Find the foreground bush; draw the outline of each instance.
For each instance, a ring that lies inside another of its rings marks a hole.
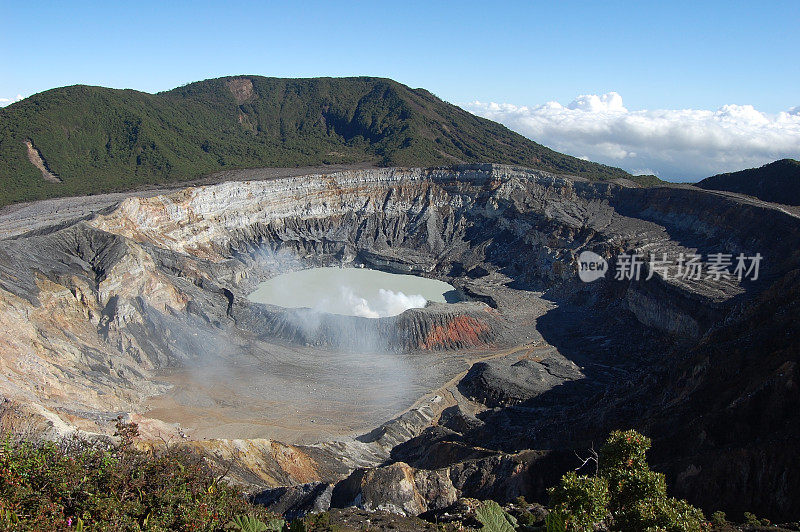
[[[563,477],[559,485],[550,490],[553,511],[563,520],[566,530],[579,531],[590,531],[601,525],[616,531],[646,531],[691,532],[704,530],[705,520],[701,511],[682,500],[668,497],[664,475],[651,470],[646,461],[646,453],[650,446],[650,440],[633,430],[613,432],[601,450],[598,459],[598,475],[593,477],[569,473]]]
[[[551,492],[551,503],[556,513],[563,513],[566,521],[567,513],[569,517],[569,530],[589,531],[594,529],[594,524],[605,520],[609,514],[608,507],[610,500],[608,481],[600,477],[578,476],[574,471],[563,476],[558,487]]]
[[[241,492],[215,476],[202,459],[182,452],[165,452],[158,455],[139,452],[130,445],[136,433],[135,425],[118,424],[119,445],[111,445],[75,439],[60,443],[44,443],[16,442],[7,436],[0,444],[0,529],[23,530],[49,530],[74,529],[123,531],[172,529],[206,531],[222,530],[237,517],[250,516],[269,523],[273,516],[264,509],[250,505]]]

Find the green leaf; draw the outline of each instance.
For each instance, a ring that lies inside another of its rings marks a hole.
[[[272,530],[280,531],[282,527],[278,529],[272,528],[268,528],[268,525],[257,519],[248,515],[239,515],[234,517],[232,521],[229,523],[228,528],[243,532],[268,532]]]
[[[565,519],[562,513],[557,511],[552,511],[545,517],[546,532],[566,532],[566,524]]]
[[[517,524],[516,519],[501,508],[499,504],[493,501],[485,501],[476,510],[476,517],[484,526],[480,529],[489,532],[515,532]]]

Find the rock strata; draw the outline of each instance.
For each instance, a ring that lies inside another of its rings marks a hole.
[[[235,479],[258,488],[331,483],[335,502],[412,514],[451,504],[454,496],[506,499],[522,494],[540,498],[564,470],[575,468],[573,449],[585,449],[619,426],[645,426],[654,434],[654,452],[679,493],[699,501],[712,485],[732,487],[718,498],[729,508],[763,506],[776,519],[799,516],[797,483],[781,482],[796,465],[780,448],[799,411],[789,407],[798,349],[770,339],[794,338],[777,324],[796,309],[779,295],[794,290],[791,276],[800,266],[800,218],[772,204],[683,187],[639,188],[499,165],[428,169],[384,168],[249,181],[247,171],[230,173],[231,182],[128,197],[110,205],[105,200],[76,199],[66,213],[43,220],[31,206],[0,214],[0,348],[2,419],[10,426],[26,422],[49,435],[106,431],[116,415],[127,414],[154,440],[165,431],[189,436],[182,444],[222,465],[236,457]],[[412,310],[390,319],[349,318],[257,304],[246,297],[260,281],[285,272],[317,266],[369,267],[436,278],[451,283],[467,300]],[[684,279],[673,269],[652,273],[646,259],[639,279],[614,279],[621,255],[761,254],[759,279],[715,278]],[[736,443],[729,412],[744,412],[754,420],[764,405],[777,405],[735,457],[752,472],[728,484],[726,461],[708,458]],[[588,250],[606,259],[610,273],[593,283],[580,282],[578,256]],[[287,512],[315,506],[316,487],[276,495]],[[769,361],[768,371],[737,350],[729,360],[714,348],[718,340],[748,347],[754,359]],[[668,436],[688,419],[697,419],[686,441]],[[771,507],[757,494],[770,492],[777,481],[782,494]],[[286,443],[253,427],[295,437]],[[231,431],[205,440],[201,430]],[[725,397],[708,413],[709,398]],[[733,363],[742,371],[720,374]]]

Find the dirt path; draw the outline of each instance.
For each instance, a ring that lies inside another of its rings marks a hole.
[[[474,364],[508,356],[525,351],[523,357],[529,357],[535,352],[554,347],[546,343],[539,345],[532,343],[526,343],[502,351],[489,353],[466,359],[468,365],[468,369],[460,373],[444,384],[440,387],[428,393],[416,401],[413,405],[394,416],[397,417],[409,411],[420,407],[426,404],[432,408],[434,412],[434,420],[438,420],[442,411],[449,407],[457,405],[458,401],[452,392],[452,388],[461,380],[465,377]],[[437,402],[432,402],[435,397],[439,397],[442,399]]]

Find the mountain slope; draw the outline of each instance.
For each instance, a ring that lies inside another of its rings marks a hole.
[[[97,193],[190,179],[219,170],[232,168],[298,166],[338,163],[372,162],[377,165],[426,166],[482,162],[515,164],[598,179],[632,178],[622,170],[560,154],[529,140],[499,124],[475,116],[420,89],[413,89],[385,78],[327,78],[287,79],[241,76],[201,81],[158,94],[77,85],[45,91],[0,110],[0,205],[48,197]]]
[[[715,190],[720,190],[747,194],[766,201],[792,205],[800,205],[800,161],[789,159],[782,159],[758,168],[748,169],[736,172],[719,174],[705,179],[695,185],[701,188]]]

